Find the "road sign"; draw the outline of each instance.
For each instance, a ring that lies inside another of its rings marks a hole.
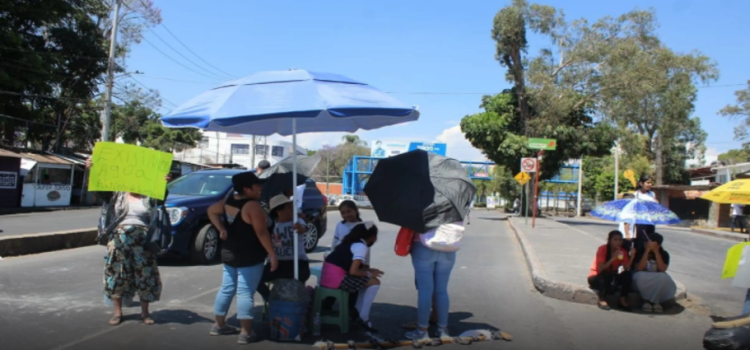
[[[521,171],[526,173],[531,172],[536,172],[537,166],[537,159],[535,158],[522,158],[521,163]]]
[[[532,138],[529,138],[528,143],[528,148],[542,150],[556,150],[556,140],[554,139]]]
[[[624,173],[624,177],[630,181],[634,188],[635,186],[636,188],[636,182],[635,174],[633,170],[626,170]]]
[[[521,186],[525,185],[531,178],[529,174],[525,172],[520,172],[514,177]]]

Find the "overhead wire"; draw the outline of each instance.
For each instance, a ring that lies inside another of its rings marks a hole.
[[[150,88],[144,84],[134,77],[132,76],[130,76],[128,77],[139,85],[148,90],[151,90],[151,88]],[[178,105],[161,96],[159,96],[161,100],[171,105],[176,107]]]
[[[148,30],[162,42],[171,49],[187,61],[202,70],[209,74],[211,74],[217,79],[233,79],[235,78],[223,76],[223,77],[213,72],[194,62],[180,52],[168,43],[160,36],[154,31],[149,28]]]

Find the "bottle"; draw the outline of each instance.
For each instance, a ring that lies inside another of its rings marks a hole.
[[[316,313],[314,317],[313,324],[313,336],[320,336],[321,334],[321,322],[320,313]]]

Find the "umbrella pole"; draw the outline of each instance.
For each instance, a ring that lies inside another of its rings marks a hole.
[[[298,204],[301,199],[297,192],[297,154],[296,149],[297,143],[296,122],[296,118],[292,118],[292,129],[293,147],[292,151],[293,171],[293,219],[293,223],[296,223],[298,220],[298,214],[299,204]],[[298,250],[299,250],[297,233],[296,232],[292,234],[295,236],[294,243],[294,275],[295,281],[299,279]]]

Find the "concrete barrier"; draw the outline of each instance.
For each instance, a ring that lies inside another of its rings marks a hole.
[[[8,257],[42,253],[54,251],[96,245],[97,228],[90,228],[88,229],[81,229],[46,233],[21,235],[4,237],[0,237],[0,257]]]

